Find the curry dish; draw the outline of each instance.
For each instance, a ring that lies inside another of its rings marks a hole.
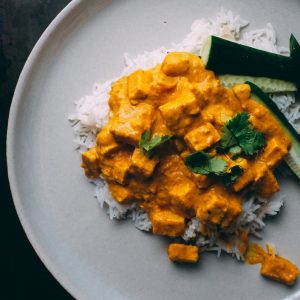
[[[233,226],[235,221],[242,211],[243,194],[253,191],[264,198],[269,198],[279,190],[279,185],[274,175],[273,171],[288,153],[291,142],[277,121],[265,107],[252,99],[249,84],[239,84],[230,89],[224,88],[212,71],[206,70],[200,58],[194,54],[182,52],[172,52],[167,55],[162,63],[147,71],[139,70],[115,82],[112,87],[109,100],[110,114],[109,121],[97,135],[96,146],[82,154],[82,163],[86,176],[93,178],[103,176],[108,183],[111,194],[120,204],[135,203],[148,213],[152,223],[153,234],[164,235],[174,238],[183,235],[189,219],[196,217],[201,221],[201,233],[208,236],[217,229],[227,229]],[[252,130],[263,133],[265,142],[260,150],[249,156],[240,151],[238,156],[233,152],[220,151],[219,147],[226,123],[242,113],[247,113]],[[192,153],[206,153],[208,158],[224,162],[222,176],[201,172],[195,172],[187,163],[187,159]],[[168,255],[172,261],[197,262],[199,250],[197,246],[174,243],[168,247]],[[297,266],[283,268],[276,279],[292,285],[299,274]],[[248,247],[248,232],[240,231],[240,253],[245,254]],[[223,175],[229,175],[234,166],[241,170],[228,184],[224,184]],[[275,261],[264,259],[262,274],[268,276]],[[141,147],[143,141],[159,141],[156,147]],[[289,270],[288,280],[285,274],[285,270]]]

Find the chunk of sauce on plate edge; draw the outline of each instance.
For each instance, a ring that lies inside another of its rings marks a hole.
[[[135,203],[148,213],[152,223],[154,234],[178,237],[184,233],[189,219],[196,217],[200,219],[202,224],[200,230],[203,235],[209,236],[215,228],[224,229],[231,227],[242,211],[242,198],[245,192],[252,190],[264,198],[269,198],[279,190],[279,185],[273,173],[274,168],[281,162],[288,152],[291,142],[277,121],[265,107],[251,99],[250,87],[245,84],[239,84],[230,89],[223,87],[213,72],[205,69],[200,58],[194,54],[182,52],[168,53],[162,63],[146,71],[140,70],[121,78],[112,85],[109,101],[110,113],[109,121],[98,133],[95,146],[82,154],[82,163],[86,176],[96,179],[101,173],[107,182],[112,196],[121,204]],[[230,154],[222,155],[229,168],[238,164],[244,171],[231,186],[227,187],[218,179],[207,175],[192,173],[184,162],[185,156],[198,151],[204,151],[213,156],[217,155],[216,146],[221,137],[222,127],[239,112],[247,112],[254,130],[259,130],[264,134],[266,141],[264,149],[254,156],[241,156],[234,160]],[[239,250],[242,255],[249,249],[246,261],[253,263],[252,255],[256,250],[263,259],[255,263],[262,263],[261,274],[288,284],[293,284],[299,274],[297,267],[281,257],[259,250],[258,246],[248,245],[248,233],[241,230]],[[174,261],[195,263],[198,259],[198,246],[173,243],[168,248],[169,258]],[[140,149],[139,144],[142,134],[149,131],[152,138],[163,136],[174,136],[171,140],[159,146],[152,156],[147,155]]]

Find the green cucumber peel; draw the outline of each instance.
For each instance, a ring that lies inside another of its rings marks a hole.
[[[257,86],[253,82],[246,81],[245,83],[250,85],[251,91],[251,98],[255,100],[269,109],[272,114],[282,126],[285,132],[289,137],[291,139],[292,143],[289,153],[285,159],[286,162],[295,174],[300,178],[300,136],[295,129],[289,122],[283,113],[279,109],[275,103]]]
[[[223,85],[228,88],[232,88],[234,85],[244,83],[245,81],[249,81],[253,83],[259,87],[263,92],[267,93],[290,92],[295,92],[298,90],[296,84],[292,82],[278,79],[274,79],[265,77],[260,77],[243,75],[225,74],[220,74],[222,75],[218,75],[218,77],[222,84]]]

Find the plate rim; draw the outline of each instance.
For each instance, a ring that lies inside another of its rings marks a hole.
[[[86,295],[79,289],[65,276],[59,271],[58,265],[56,265],[43,249],[40,244],[39,240],[31,229],[30,222],[26,217],[22,209],[22,196],[19,192],[16,179],[17,177],[14,157],[16,124],[17,120],[16,116],[18,112],[19,106],[22,100],[22,95],[26,87],[30,75],[34,66],[50,37],[56,34],[56,30],[58,30],[64,21],[81,5],[88,4],[88,0],[71,0],[71,2],[65,6],[59,14],[55,17],[42,34],[34,46],[24,65],[19,77],[10,106],[7,132],[6,143],[6,155],[8,178],[13,201],[18,217],[25,233],[29,241],[39,258],[47,269],[64,289],[73,297],[76,299],[86,299]]]
[[[22,95],[31,72],[32,68],[39,56],[48,40],[62,24],[68,16],[72,14],[85,0],[71,0],[56,16],[46,28],[32,49],[23,67],[18,79],[13,95],[9,112],[6,142],[6,158],[8,178],[11,193],[14,206],[23,229],[27,237],[35,252],[43,264],[61,286],[63,288],[75,299],[84,299],[84,296],[78,288],[70,282],[66,276],[62,275],[56,265],[43,250],[38,239],[35,236],[33,232],[30,228],[29,222],[25,216],[21,207],[22,198],[19,193],[16,182],[16,178],[15,165],[13,153],[15,148],[14,138],[15,134],[15,126],[17,119],[16,117],[19,105],[22,100]]]

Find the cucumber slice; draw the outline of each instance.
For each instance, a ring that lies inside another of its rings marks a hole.
[[[293,34],[291,34],[290,39],[290,55],[294,65],[296,69],[300,70],[300,46],[297,40]],[[298,75],[295,80],[297,86],[300,86],[300,79]]]
[[[249,84],[251,88],[251,97],[269,109],[272,114],[282,126],[287,135],[291,138],[292,144],[290,151],[285,160],[288,165],[296,175],[300,178],[300,137],[294,128],[289,122],[284,115],[273,101],[257,86],[251,82],[247,81],[245,83]]]
[[[230,41],[214,36],[210,36],[205,43],[201,53],[201,57],[206,68],[212,70],[218,74],[233,74],[240,75],[240,74],[252,76],[266,77],[291,81],[295,81],[296,70],[290,57],[285,56],[268,52],[243,45]]]
[[[219,75],[218,77],[221,82],[224,86],[228,88],[232,88],[235,84],[244,83],[245,81],[249,81],[253,83],[259,87],[262,91],[266,93],[289,92],[293,92],[297,91],[297,85],[292,82],[283,80],[267,78],[268,77],[255,77],[251,76],[241,75],[223,74],[225,75]]]
[[[297,40],[293,34],[291,34],[290,39],[290,55],[293,61],[299,65],[300,63],[300,46]]]

